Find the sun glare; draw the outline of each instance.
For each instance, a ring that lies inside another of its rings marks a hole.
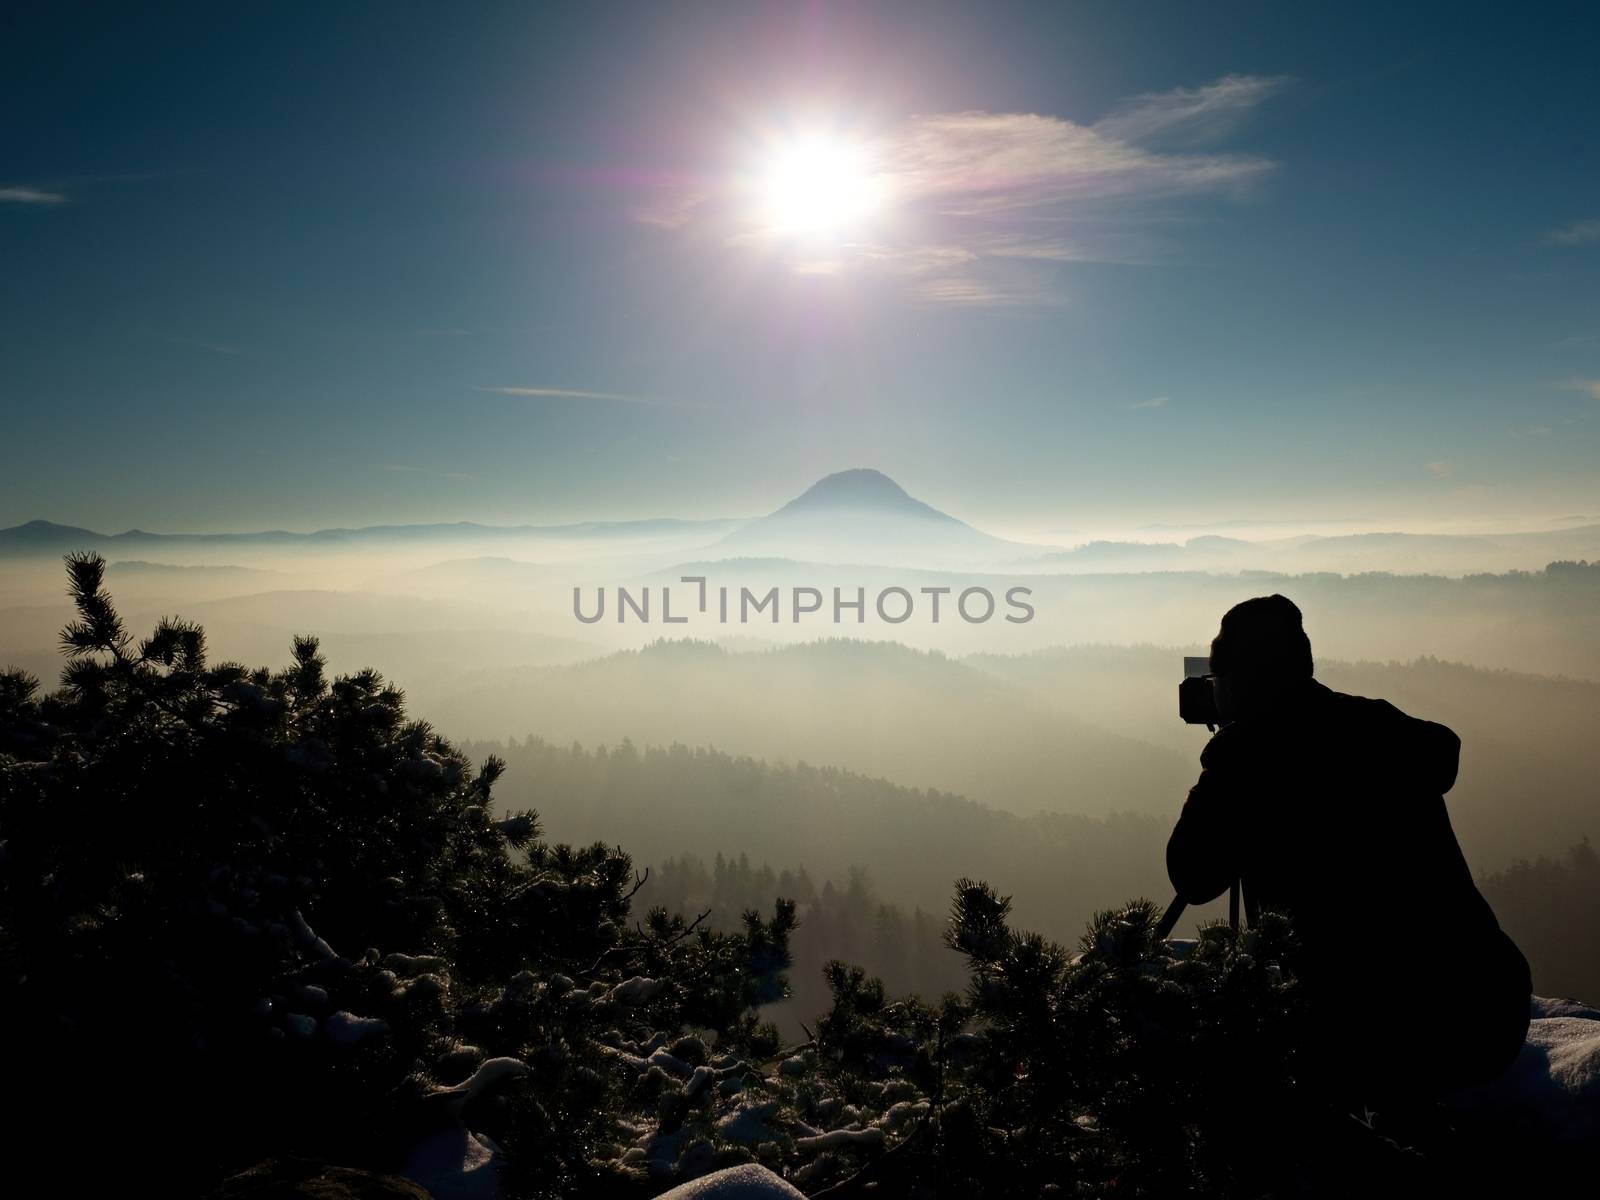
[[[761,223],[772,232],[796,235],[842,232],[872,215],[885,201],[882,177],[874,173],[865,146],[838,139],[818,136],[788,142],[776,148],[756,182]]]

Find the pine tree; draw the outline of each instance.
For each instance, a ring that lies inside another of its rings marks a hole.
[[[706,1029],[724,1054],[770,1055],[777,1039],[754,1009],[783,995],[794,906],[779,900],[770,919],[748,911],[738,932],[715,932],[657,910],[636,926],[628,912],[642,878],[620,848],[547,843],[534,812],[495,814],[491,791],[504,766],[492,756],[476,769],[427,723],[407,718],[402,692],[371,670],[330,679],[314,638],[295,638],[289,666],[276,670],[209,661],[201,628],[170,618],[136,641],[103,588],[104,560],[89,553],[66,560],[76,619],[64,629],[62,688],[41,698],[37,681],[15,670],[0,675],[0,1023],[12,1079],[26,1082],[36,1155],[91,1136],[98,1153],[68,1157],[79,1183],[96,1168],[183,1191],[276,1153],[393,1169],[421,1128],[463,1119],[503,1141],[525,1194],[606,1192],[615,1170],[599,1149],[616,1138],[635,1083],[616,1065],[642,1042]]]

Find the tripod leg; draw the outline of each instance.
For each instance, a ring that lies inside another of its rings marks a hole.
[[[1181,898],[1175,897],[1164,914],[1156,930],[1157,939],[1164,941],[1170,936],[1187,905]]]

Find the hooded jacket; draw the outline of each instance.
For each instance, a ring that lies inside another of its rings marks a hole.
[[[1451,827],[1443,796],[1455,783],[1461,742],[1448,727],[1409,716],[1385,701],[1338,693],[1311,679],[1271,710],[1232,721],[1214,735],[1201,754],[1202,773],[1191,790],[1167,848],[1168,873],[1179,897],[1194,905],[1215,899],[1240,878],[1248,905],[1278,908],[1291,914],[1300,946],[1295,968],[1313,1005],[1357,1042],[1374,1037],[1397,1013],[1396,996],[1439,998],[1452,1012],[1435,1030],[1452,1076],[1491,1077],[1508,1065],[1526,1033],[1531,987],[1526,960],[1504,933],[1476,885]]]

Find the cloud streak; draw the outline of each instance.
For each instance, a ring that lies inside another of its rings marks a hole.
[[[1070,206],[1087,202],[1224,190],[1252,182],[1272,170],[1272,163],[1259,157],[1218,154],[1177,154],[1156,152],[1064,119],[1039,114],[964,112],[917,118],[895,148],[889,178],[898,195],[925,201],[946,215],[979,217],[1003,214],[1069,215]]]
[[[26,186],[0,186],[0,203],[5,203],[35,206],[56,206],[66,203],[68,198],[64,193]]]
[[[1280,92],[1290,82],[1287,76],[1274,77],[1230,75],[1204,87],[1146,94],[1129,100],[1092,126],[1100,136],[1122,141],[1143,142],[1165,138],[1195,144],[1212,141],[1233,131],[1264,101]]]
[[[1575,221],[1546,233],[1542,239],[1547,245],[1572,246],[1600,243],[1600,217]]]
[[[13,204],[38,207],[51,207],[64,205],[73,201],[69,192],[76,194],[84,188],[101,184],[136,183],[165,179],[194,173],[193,169],[187,169],[63,177],[50,181],[48,186],[17,184],[0,186],[0,204]]]

